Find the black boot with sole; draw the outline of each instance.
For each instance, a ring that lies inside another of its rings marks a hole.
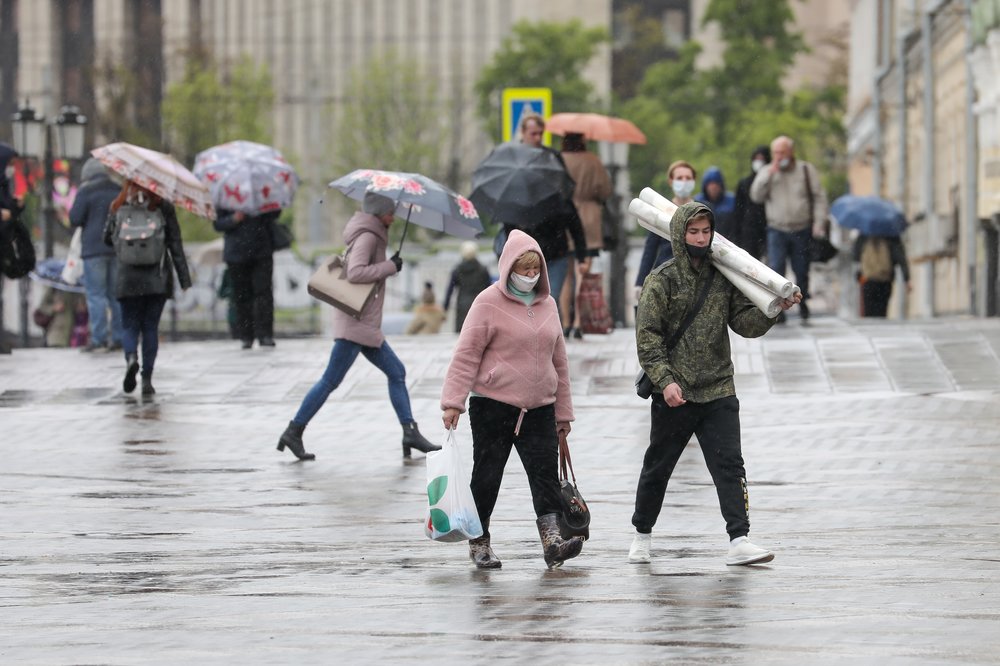
[[[288,426],[279,439],[277,450],[282,452],[286,447],[300,460],[315,460],[315,455],[305,451],[302,437],[304,431],[305,425],[299,425],[290,420]]]
[[[425,453],[441,450],[441,446],[435,445],[428,440],[420,433],[417,425],[414,421],[403,426],[403,438],[402,443],[403,457],[411,457],[411,448]]]
[[[126,359],[127,367],[122,386],[125,393],[132,393],[135,389],[137,384],[136,377],[139,371],[138,353],[126,354]]]
[[[558,514],[552,513],[537,518],[536,522],[540,538],[543,546],[545,562],[549,568],[560,567],[565,560],[578,556],[582,550],[583,538],[578,536],[565,540],[561,537],[558,521]]]

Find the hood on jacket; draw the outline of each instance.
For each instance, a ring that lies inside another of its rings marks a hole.
[[[690,256],[686,248],[686,228],[691,219],[702,213],[708,215],[712,231],[712,240],[714,240],[716,225],[715,217],[710,207],[703,203],[696,201],[692,201],[679,207],[671,219],[670,232],[674,256],[679,260],[684,260],[690,267]]]
[[[7,165],[12,159],[18,155],[17,151],[11,146],[3,142],[0,142],[0,178],[6,178],[5,173]]]
[[[363,233],[368,232],[375,233],[383,242],[388,243],[388,229],[379,219],[373,215],[359,211],[352,216],[345,227],[343,234],[343,238],[345,245],[349,246]]]
[[[507,290],[507,283],[513,266],[521,255],[530,250],[535,251],[539,256],[541,261],[539,281],[536,286],[536,295],[543,298],[550,294],[550,288],[545,259],[539,245],[535,239],[520,230],[514,229],[509,234],[498,262],[499,278],[496,284],[505,295],[514,298]]]
[[[766,164],[771,162],[771,154],[769,146],[765,145],[760,145],[755,148],[750,157],[751,164],[757,156],[761,156]]]
[[[81,171],[81,182],[86,183],[86,182],[100,177],[109,178],[107,170],[104,166],[98,159],[91,157],[85,163]]]
[[[720,186],[724,197],[726,192],[726,189],[723,175],[720,168],[716,166],[710,166],[703,175],[701,193],[708,200],[707,187],[708,183],[717,182]]]

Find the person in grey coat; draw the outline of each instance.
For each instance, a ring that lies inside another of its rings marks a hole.
[[[136,387],[136,376],[140,369],[138,352],[140,339],[142,346],[142,394],[147,396],[156,393],[151,380],[158,349],[158,328],[166,300],[173,297],[175,269],[182,289],[189,289],[192,283],[184,252],[180,229],[173,205],[134,182],[127,180],[110,207],[103,238],[106,245],[113,248],[119,228],[116,212],[124,205],[144,207],[151,211],[158,209],[162,214],[164,222],[165,248],[162,258],[157,264],[139,266],[122,263],[119,256],[115,292],[121,307],[123,324],[123,345],[126,362],[126,372],[123,382],[124,393],[131,393]]]
[[[386,341],[381,329],[386,279],[398,273],[403,263],[398,253],[387,259],[388,229],[395,220],[395,201],[370,190],[365,194],[361,212],[355,213],[345,227],[343,238],[348,247],[347,278],[352,283],[378,283],[374,294],[357,318],[335,308],[333,319],[334,343],[326,370],[321,378],[307,393],[296,414],[280,437],[277,449],[282,452],[286,447],[300,460],[313,460],[315,455],[305,451],[302,437],[305,428],[337,387],[360,353],[387,376],[390,400],[403,430],[402,448],[404,457],[409,457],[413,448],[424,453],[441,449],[422,436],[412,415],[409,395],[405,381],[405,367]]]
[[[81,177],[82,182],[69,212],[70,225],[81,228],[81,256],[84,268],[83,277],[87,304],[90,340],[85,350],[92,351],[106,347],[110,350],[121,349],[123,332],[120,306],[113,291],[117,280],[117,263],[113,249],[103,243],[103,233],[110,206],[121,191],[121,187],[113,182],[104,166],[96,158],[89,158],[82,168]],[[110,333],[108,325],[110,311]]]

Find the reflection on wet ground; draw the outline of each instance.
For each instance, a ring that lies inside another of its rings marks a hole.
[[[0,604],[8,611],[0,628],[0,657],[5,663],[264,662],[388,662],[768,663],[993,662],[1000,616],[998,495],[1000,373],[987,357],[998,350],[1000,327],[960,329],[853,326],[819,317],[808,331],[793,325],[757,341],[734,340],[754,539],[777,551],[770,565],[733,569],[722,563],[727,545],[713,485],[694,443],[680,460],[654,534],[651,564],[627,564],[634,486],[648,436],[648,404],[631,395],[635,338],[626,330],[569,344],[577,417],[571,436],[576,472],[595,516],[583,554],[560,569],[545,571],[525,479],[512,455],[491,529],[502,570],[473,570],[464,544],[431,543],[422,536],[426,496],[424,458],[400,459],[399,432],[379,372],[360,361],[306,432],[307,447],[319,457],[305,464],[274,450],[276,439],[329,352],[325,340],[282,341],[274,354],[244,354],[224,343],[163,345],[157,395],[145,399],[116,392],[119,366],[95,367],[85,355],[33,350],[10,357],[0,378],[0,521]],[[393,339],[415,388],[412,407],[427,437],[440,437],[435,389],[455,338],[443,337]],[[933,362],[923,378],[905,359]],[[977,369],[953,345],[970,345]],[[467,418],[459,437],[468,452]]]

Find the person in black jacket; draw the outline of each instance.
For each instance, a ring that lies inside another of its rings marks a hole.
[[[220,209],[213,226],[216,230],[224,233],[224,245],[223,256],[229,271],[236,322],[234,327],[244,349],[252,348],[254,338],[263,347],[274,347],[273,328],[274,309],[273,298],[273,246],[271,230],[280,215],[280,210],[253,215],[249,215],[243,212]]]
[[[476,257],[478,246],[473,241],[468,241],[462,244],[461,251],[462,260],[452,271],[443,306],[447,312],[453,292],[457,290],[455,310],[455,332],[461,332],[462,326],[472,304],[478,294],[491,285],[492,281],[487,268],[480,263]]]
[[[10,146],[0,141],[0,252],[4,252],[3,259],[4,270],[7,268],[7,254],[13,242],[14,226],[24,206],[23,200],[14,197],[14,167],[11,163],[12,159],[17,156],[17,152]],[[11,354],[11,348],[7,341],[5,332],[2,326],[2,316],[0,316],[0,354]],[[0,288],[4,277],[0,274]]]
[[[582,223],[572,199],[553,198],[545,209],[538,209],[539,222],[522,227],[505,222],[504,229],[508,236],[513,229],[520,229],[536,240],[542,250],[547,267],[551,293],[557,302],[568,273],[570,248],[567,238],[567,231],[572,238],[579,273],[584,274],[590,271],[591,258],[588,254]],[[521,143],[553,152],[565,170],[565,164],[559,152],[542,145],[545,127],[545,120],[538,114],[526,114],[520,121]]]
[[[117,263],[114,250],[103,243],[103,231],[111,205],[122,189],[112,181],[104,166],[96,158],[89,158],[84,165],[81,174],[82,182],[69,213],[70,223],[73,227],[81,227],[81,256],[84,267],[83,278],[86,294],[90,340],[84,350],[91,351],[106,347],[110,350],[121,349],[123,332],[120,306],[114,293],[117,276]],[[111,323],[109,337],[108,322],[109,310]]]
[[[166,299],[174,297],[174,269],[182,289],[187,290],[192,284],[174,206],[131,180],[127,180],[111,205],[104,231],[104,243],[114,248],[119,229],[119,221],[116,214],[123,205],[144,207],[151,211],[159,210],[163,217],[165,237],[165,249],[161,261],[152,265],[134,265],[123,263],[117,247],[118,264],[116,287],[116,296],[121,306],[123,325],[123,344],[126,362],[126,372],[123,382],[123,390],[130,394],[136,387],[136,376],[140,369],[138,351],[140,337],[142,345],[142,395],[151,395],[156,393],[151,381],[158,348],[158,327]]]
[[[771,161],[771,155],[770,148],[764,144],[756,148],[751,156],[751,173],[738,182],[735,198],[734,224],[736,232],[731,240],[754,257],[760,259],[766,255],[766,232],[767,222],[764,204],[753,203],[749,195],[750,189],[757,172]]]

